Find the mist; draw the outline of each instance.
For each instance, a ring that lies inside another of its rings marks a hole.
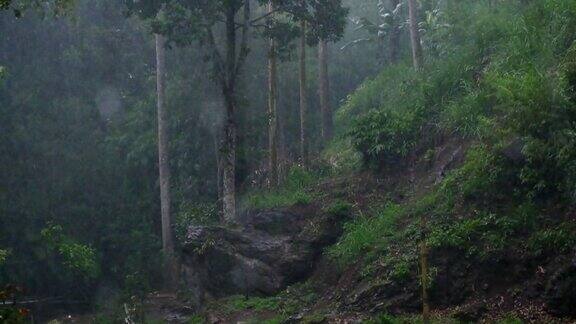
[[[0,323],[570,323],[575,320],[575,225],[576,151],[576,8],[572,0],[457,1],[453,0],[236,0],[230,1],[0,0],[0,319]]]

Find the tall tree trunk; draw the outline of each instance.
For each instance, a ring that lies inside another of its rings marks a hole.
[[[393,15],[392,28],[390,35],[390,63],[394,63],[398,62],[400,49],[400,30],[396,15]],[[396,10],[399,6],[400,0],[390,0],[390,5],[391,3],[392,10]]]
[[[409,10],[410,29],[411,43],[413,61],[413,65],[416,70],[420,69],[422,65],[422,49],[420,36],[419,29],[419,23],[416,0],[408,0]]]
[[[278,170],[278,123],[277,100],[277,67],[276,46],[276,42],[272,37],[269,41],[268,68],[268,114],[269,150],[269,183],[272,188],[277,187],[279,175]],[[272,2],[268,3],[268,12],[272,13],[274,9]]]
[[[278,186],[282,186],[283,182],[287,176],[289,164],[288,157],[288,149],[286,141],[286,124],[287,118],[285,109],[286,105],[281,103],[283,102],[279,99],[282,98],[278,81],[278,75],[277,73],[276,84],[277,99],[278,139]]]
[[[224,137],[223,190],[223,201],[224,217],[226,222],[231,223],[236,222],[236,183],[235,179],[236,173],[236,151],[237,139],[236,116],[236,81],[235,77],[236,71],[236,27],[235,16],[236,12],[233,6],[229,6],[226,15],[226,50],[225,75],[223,87],[223,95],[225,100],[226,114]]]
[[[235,105],[235,99],[233,93],[224,93],[226,109],[225,131],[224,135],[223,178],[223,206],[224,218],[227,223],[234,223],[236,220],[236,183],[235,179],[236,169],[236,145],[237,141],[236,136]]]
[[[308,150],[306,122],[307,108],[307,98],[306,53],[306,30],[307,28],[305,20],[301,21],[301,31],[302,33],[300,41],[299,74],[300,109],[300,159],[302,164],[306,166],[308,162]]]
[[[332,110],[330,105],[329,90],[328,65],[328,46],[326,40],[320,40],[319,45],[319,92],[321,113],[322,133],[322,137],[324,144],[328,143],[332,139],[333,133],[333,123]]]
[[[170,176],[168,144],[169,145],[168,135],[167,114],[165,104],[165,38],[161,35],[155,34],[156,46],[157,94],[158,141],[159,165],[160,198],[161,202],[162,243],[163,251],[167,258],[168,262],[169,272],[168,270],[170,284],[174,284],[176,279],[176,265],[175,261],[173,233],[171,215]]]
[[[223,177],[222,168],[221,147],[220,142],[221,142],[218,135],[214,135],[214,140],[215,160],[217,169],[216,176],[217,193],[218,201],[218,207],[221,207],[223,196],[223,185],[222,181]]]

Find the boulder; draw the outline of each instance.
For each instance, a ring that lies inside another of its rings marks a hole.
[[[215,227],[189,226],[182,253],[183,280],[189,291],[192,301],[199,307],[205,299],[216,298],[239,294],[246,295],[271,295],[298,281],[304,279],[311,274],[318,258],[326,246],[334,243],[342,231],[341,220],[334,216],[318,214],[308,216],[304,213],[294,213],[287,211],[270,211],[266,212],[248,213],[241,218],[239,226],[232,228],[219,226]]]

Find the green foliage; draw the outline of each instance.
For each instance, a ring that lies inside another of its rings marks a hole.
[[[4,249],[0,249],[0,266],[4,264],[7,258],[8,258],[10,254],[10,250]]]
[[[401,64],[388,67],[375,79],[365,82],[347,101],[339,112],[338,119],[341,130],[348,135],[369,165],[387,166],[399,164],[417,145],[431,145],[430,137],[437,133],[454,133],[467,137],[504,143],[517,135],[526,141],[527,165],[521,170],[524,183],[532,188],[533,196],[547,195],[563,190],[568,197],[573,195],[573,157],[574,137],[570,127],[576,119],[574,103],[568,101],[574,67],[574,51],[569,50],[576,38],[566,23],[576,20],[575,6],[564,0],[547,0],[530,3],[524,6],[513,3],[499,4],[499,11],[494,11],[482,3],[461,3],[445,8],[440,12],[432,11],[434,24],[443,28],[425,28],[424,43],[434,43],[434,50],[427,49],[428,68],[418,77],[409,66]]]
[[[314,184],[318,182],[321,177],[320,173],[316,173],[299,166],[295,166],[289,169],[288,174],[281,187],[269,191],[249,192],[244,198],[245,203],[247,208],[259,210],[262,209],[269,209],[281,207],[285,207],[295,205],[306,205],[312,202],[315,195],[307,190]]]
[[[362,157],[354,147],[350,141],[345,139],[332,141],[327,148],[322,151],[322,159],[331,169],[336,174],[348,173],[359,170],[362,165]]]
[[[298,313],[303,309],[312,305],[318,300],[318,296],[307,283],[301,283],[290,286],[275,296],[263,297],[248,297],[240,295],[232,296],[218,300],[212,302],[207,306],[209,310],[227,315],[249,311],[254,314],[255,318],[248,320],[248,323],[284,323],[289,317]],[[259,314],[265,314],[267,319],[258,318]],[[269,314],[276,314],[271,319]]]
[[[238,296],[234,296],[229,298],[229,304],[235,311],[252,309],[250,310],[261,311],[267,310],[272,311],[278,310],[280,306],[279,298],[267,297],[269,298],[251,297]]]
[[[181,242],[185,237],[188,226],[192,225],[199,226],[210,226],[218,224],[220,220],[217,205],[213,203],[194,203],[186,202],[180,207],[175,219],[175,230],[176,236]]]
[[[534,233],[530,238],[527,245],[528,245],[529,250],[538,255],[547,252],[558,252],[562,253],[570,251],[576,243],[576,238],[574,234],[575,230],[574,225],[570,223],[562,223],[560,225],[550,228],[540,230]]]
[[[512,2],[499,4],[498,10],[493,10],[483,2],[457,2],[426,18],[434,26],[426,28],[424,39],[427,65],[419,75],[410,66],[399,64],[386,67],[379,76],[366,82],[350,96],[338,113],[337,119],[339,130],[363,156],[366,165],[380,167],[405,167],[404,161],[412,153],[433,152],[437,149],[436,134],[462,137],[474,144],[468,150],[464,163],[448,173],[440,184],[432,188],[430,193],[402,206],[394,206],[370,217],[362,217],[348,224],[340,242],[328,251],[331,256],[347,265],[362,258],[367,265],[365,271],[387,269],[389,278],[401,280],[412,275],[416,262],[416,256],[406,251],[406,246],[414,247],[422,236],[419,219],[425,216],[428,220],[427,240],[432,249],[447,248],[458,249],[473,257],[488,258],[507,248],[522,248],[536,254],[551,250],[563,251],[573,244],[574,229],[564,225],[542,228],[542,215],[550,204],[574,201],[576,184],[576,137],[573,130],[576,123],[576,50],[574,28],[564,24],[576,21],[576,7],[573,2],[565,0],[542,0],[522,5]],[[394,249],[394,243],[404,246],[403,250]],[[423,159],[430,161],[430,154]]]
[[[339,242],[335,245],[329,248],[328,252],[331,257],[340,263],[345,264],[349,264],[363,258],[373,256],[375,252],[380,252],[397,233],[397,226],[396,222],[403,213],[402,206],[391,204],[375,212],[374,217],[368,217],[364,216],[353,221],[345,225],[345,233]]]
[[[188,320],[187,324],[202,324],[206,323],[206,320],[203,316],[199,315],[194,315],[189,319]]]
[[[71,239],[63,234],[63,228],[58,225],[50,225],[42,230],[41,234],[48,248],[48,249],[56,251],[61,258],[64,268],[73,274],[85,279],[96,279],[100,273],[100,268],[96,254],[96,251],[91,247],[75,242]]]
[[[440,188],[441,194],[445,195],[452,203],[455,200],[463,200],[488,201],[498,198],[498,192],[492,188],[503,188],[514,182],[506,174],[503,160],[486,147],[482,146],[477,146],[467,151],[466,161],[462,166],[450,173],[442,183]]]
[[[353,206],[349,203],[345,201],[340,200],[336,200],[330,205],[324,209],[324,211],[332,216],[339,217],[337,218],[347,217],[351,215],[352,209]]]

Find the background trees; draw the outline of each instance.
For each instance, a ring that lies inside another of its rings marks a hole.
[[[0,249],[7,252],[0,274],[1,282],[23,283],[31,294],[73,294],[80,291],[81,298],[89,298],[102,286],[122,287],[129,290],[159,283],[161,258],[160,184],[158,180],[155,50],[151,30],[138,19],[124,17],[125,7],[116,1],[79,1],[66,18],[51,19],[32,9],[17,19],[10,10],[0,14],[0,63],[5,69],[0,88],[0,163]],[[169,142],[173,214],[176,224],[196,210],[213,211],[218,189],[216,154],[221,150],[214,145],[221,137],[226,115],[221,85],[207,81],[215,66],[203,64],[210,55],[203,44],[176,37],[176,30],[166,30],[171,42],[191,46],[173,46],[166,54],[165,108],[171,112],[166,118],[167,129],[172,136]],[[248,39],[252,54],[245,64],[245,75],[236,99],[244,107],[237,113],[238,141],[236,181],[243,192],[252,185],[252,174],[261,169],[266,153],[266,92],[260,90],[265,87],[267,40],[254,32]],[[45,250],[41,232],[52,225],[61,226],[62,236],[70,239],[70,243],[93,248],[93,260],[101,271],[94,277],[87,277],[81,289],[76,289],[58,249]],[[289,160],[295,161],[298,154],[299,118],[297,61],[286,60],[279,67],[282,76],[277,86],[282,95],[277,105],[285,112],[286,141]],[[311,77],[308,91],[311,107],[317,103],[315,77]],[[318,129],[310,128],[310,148],[320,143]],[[311,109],[308,116],[310,125],[319,123],[318,109]],[[308,56],[309,75],[315,75],[316,58]],[[168,24],[160,19],[153,30],[182,26]],[[344,82],[349,89],[363,78],[360,73],[354,80]],[[215,35],[222,30],[220,25],[214,27]],[[221,37],[216,39],[218,46],[224,44]],[[165,19],[182,21],[168,15]],[[209,217],[218,218],[211,211]]]
[[[257,22],[265,19],[274,21],[279,14],[289,15],[295,20],[302,20],[310,22],[312,36],[322,40],[337,39],[342,35],[346,11],[339,0],[329,0],[304,2],[300,1],[283,1],[276,4],[262,0],[256,3],[270,6],[267,14],[252,18],[253,9],[249,0],[237,1],[189,2],[171,2],[163,3],[152,1],[127,2],[128,8],[144,17],[153,18],[160,9],[164,10],[166,19],[157,19],[155,28],[157,32],[166,34],[174,43],[187,44],[197,41],[207,46],[205,57],[211,62],[213,75],[219,85],[224,101],[226,115],[223,130],[223,143],[221,149],[223,153],[223,215],[227,222],[235,222],[236,214],[237,137],[239,100],[238,83],[250,49],[250,30],[259,27]],[[278,29],[276,25],[268,23],[268,31],[271,41],[269,61],[269,123],[270,177],[273,184],[277,182],[278,156],[278,118],[276,106],[276,38],[288,38],[286,30]],[[327,76],[325,72],[322,78],[323,90],[327,91]],[[322,97],[323,107],[328,107],[326,92]],[[325,125],[330,125],[331,115],[325,115]],[[240,12],[242,17],[237,20]],[[326,72],[326,67],[320,70]]]

